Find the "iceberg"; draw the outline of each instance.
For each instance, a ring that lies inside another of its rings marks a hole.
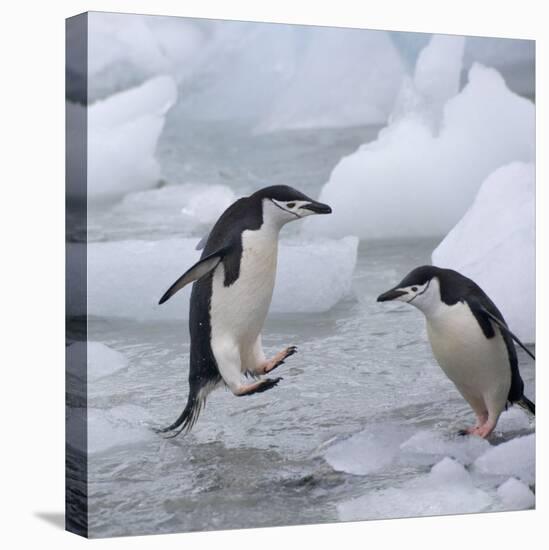
[[[475,64],[469,72],[469,81],[462,91],[444,103],[438,134],[433,129],[432,122],[420,116],[403,116],[382,130],[376,140],[361,146],[359,150],[341,160],[322,189],[319,200],[331,204],[333,211],[330,224],[322,224],[312,219],[306,221],[303,230],[305,234],[320,234],[335,237],[352,234],[368,239],[408,237],[412,238],[444,235],[456,224],[470,205],[483,180],[498,167],[514,161],[533,162],[535,146],[535,109],[532,102],[511,92],[497,71]]]
[[[122,318],[138,320],[174,320],[187,319],[191,284],[179,292],[170,300],[161,306],[157,303],[163,293],[178,277],[198,260],[201,252],[196,250],[197,239],[172,238],[158,241],[146,241],[134,240],[91,243],[87,244],[88,272],[88,314],[94,316]],[[358,240],[352,236],[338,240],[331,240],[307,242],[301,241],[282,241],[279,247],[278,272],[270,313],[305,312],[323,312],[329,310],[349,293],[357,254]],[[69,302],[69,315],[81,315],[86,312],[76,310],[77,306]],[[71,247],[86,246],[78,243],[68,243]]]
[[[425,123],[429,123],[434,134],[438,132],[445,103],[459,92],[463,53],[465,44],[465,37],[448,35],[433,35],[427,46],[420,51],[416,63],[413,78],[406,77],[398,95],[389,120],[390,124],[395,124],[398,120],[408,117],[417,117]]]
[[[298,56],[293,78],[279,95],[268,113],[257,125],[256,131],[261,132],[300,128],[350,126],[385,123],[392,108],[405,71],[402,61],[387,32],[352,29],[322,28],[300,29],[306,43],[302,48],[302,54]]]
[[[170,77],[160,76],[146,82],[140,86],[112,96],[105,100],[95,103],[88,108],[88,198],[94,202],[116,199],[129,192],[149,188],[156,184],[160,177],[160,168],[155,156],[156,145],[163,127],[166,113],[176,100],[176,84]]]
[[[140,84],[153,77],[163,74],[169,74],[175,78],[183,75],[207,42],[207,37],[200,23],[196,20],[183,18],[112,13],[90,12],[88,16],[88,97],[90,101],[95,101]]]
[[[530,343],[535,341],[535,167],[533,163],[512,163],[496,170],[484,181],[473,203],[465,214],[433,252],[432,259],[434,265],[453,269],[473,279],[490,297],[501,311],[512,331],[522,340]]]

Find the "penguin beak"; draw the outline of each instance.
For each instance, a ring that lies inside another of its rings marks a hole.
[[[330,206],[316,201],[311,201],[310,203],[305,205],[301,206],[302,209],[306,209],[311,211],[316,214],[329,214],[333,212]]]
[[[382,302],[391,301],[396,299],[402,296],[407,294],[407,292],[405,291],[399,290],[398,288],[394,288],[378,296],[377,301],[378,302]]]

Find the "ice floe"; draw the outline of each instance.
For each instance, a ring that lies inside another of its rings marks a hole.
[[[533,163],[520,163],[516,162],[499,168],[486,178],[470,208],[434,251],[432,256],[433,264],[454,269],[471,278],[488,294],[502,312],[510,328],[518,337],[527,342],[535,342],[535,167]]]
[[[159,320],[187,319],[190,285],[160,307],[157,302],[166,289],[185,271],[199,259],[201,253],[195,249],[198,240],[190,238],[153,241],[134,240],[92,243],[87,245],[88,261],[88,314],[94,316],[125,318],[137,320],[154,319]],[[284,241],[280,244],[277,277],[271,309],[271,313],[294,312],[322,312],[328,310],[349,293],[356,259],[358,242],[353,236],[337,240],[321,240],[312,242]],[[70,315],[82,315],[83,311],[75,311],[73,306]],[[85,246],[73,243],[68,246]]]

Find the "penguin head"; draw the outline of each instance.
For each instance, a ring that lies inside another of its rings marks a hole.
[[[400,283],[377,298],[377,302],[396,301],[406,302],[413,305],[428,315],[438,309],[441,303],[441,294],[440,290],[441,278],[441,273],[446,270],[433,266],[421,266],[411,271]]]
[[[297,190],[291,187],[282,185],[277,185],[264,188],[253,194],[250,198],[261,202],[264,217],[278,225],[281,226],[291,221],[297,220],[315,214],[330,214],[332,211],[330,206],[316,201]]]

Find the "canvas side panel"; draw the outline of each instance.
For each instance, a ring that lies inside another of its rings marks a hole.
[[[87,75],[88,21],[87,13],[66,19],[66,238],[66,454],[65,525],[67,530],[83,536],[88,537],[87,443],[87,203]]]

